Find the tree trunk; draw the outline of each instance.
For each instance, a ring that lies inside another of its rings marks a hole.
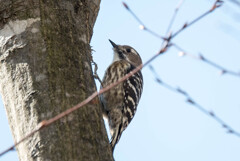
[[[91,49],[89,44],[92,36],[94,24],[99,10],[100,0],[64,0],[60,1],[48,0],[18,0],[14,1],[6,0],[1,2],[0,9],[0,90],[6,110],[9,122],[15,141],[17,141],[36,128],[39,122],[53,117],[61,112],[82,101],[94,92],[96,88],[92,74],[91,61]],[[98,98],[95,101],[81,108],[68,116],[45,128],[19,145],[17,149],[20,160],[25,161],[35,160],[52,161],[96,161],[100,160],[104,161],[113,160],[112,154],[110,149],[106,132],[99,105]]]

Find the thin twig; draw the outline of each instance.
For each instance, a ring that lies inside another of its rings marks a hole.
[[[233,76],[239,77],[240,79],[240,73],[235,72],[227,69],[220,65],[208,59],[204,56],[201,54],[200,54],[197,56],[188,52],[187,52],[182,48],[176,44],[172,43],[170,44],[180,51],[179,56],[187,56],[198,60],[204,62],[209,65],[220,70],[220,74],[222,75],[225,74],[229,74]]]
[[[170,41],[172,37],[172,33],[170,31],[173,24],[175,20],[178,13],[179,9],[181,6],[184,0],[180,0],[180,1],[176,7],[173,15],[168,26],[167,33],[166,31],[165,37],[169,36],[168,37],[170,38],[166,41]],[[161,45],[161,47],[162,47],[165,41],[165,39],[163,39],[163,41]]]
[[[166,39],[164,37],[158,34],[150,29],[145,25],[144,24],[138,17],[129,7],[125,2],[122,2],[123,5],[130,13],[140,25],[140,27],[139,25],[140,29],[144,30],[150,33],[156,37],[162,39]]]
[[[190,104],[194,107],[195,107],[203,113],[212,118],[217,122],[224,128],[226,129],[228,133],[233,134],[239,137],[240,137],[240,133],[235,130],[225,122],[218,116],[212,111],[209,111],[198,103],[192,99],[192,97],[185,91],[180,88],[178,88],[174,87],[163,81],[160,78],[152,65],[149,65],[149,68],[152,72],[155,77],[156,82],[166,88],[174,92],[184,96],[186,98],[186,102]]]
[[[167,35],[171,29],[172,26],[175,20],[178,13],[179,9],[183,3],[184,1],[185,0],[180,0],[174,11],[174,13],[171,19],[167,29],[166,34]]]
[[[164,37],[159,35],[147,28],[144,24],[137,16],[129,7],[124,1],[123,3],[124,7],[130,12],[137,21],[141,24],[142,28],[143,29],[147,31],[151,34],[165,41],[170,41],[175,37],[181,32],[188,27],[189,27],[212,12],[217,8],[221,6],[223,2],[224,1],[218,0],[216,0],[211,9],[207,11],[189,23],[190,24],[185,23],[182,28],[181,27],[178,31],[171,35],[170,33],[167,40],[166,36]],[[187,54],[186,52],[180,54],[185,54],[189,56],[190,57],[200,60],[212,66],[221,70],[221,74],[231,74],[231,75],[240,77],[240,73],[235,72],[228,70],[217,64],[209,60],[202,56],[199,57],[191,54]],[[175,19],[179,9],[183,1],[180,1],[176,8],[169,25],[168,27],[167,34],[168,34]],[[171,45],[175,46],[178,49],[182,51],[180,47],[176,44],[175,43],[171,43]]]
[[[214,4],[211,9],[207,11],[198,17],[193,20],[189,23],[185,23],[182,27],[183,28],[181,28],[173,34],[172,33],[172,38],[176,37],[178,34],[184,30],[200,20],[201,19],[208,15],[209,14],[213,11],[218,8],[222,5],[223,1],[219,0],[216,0]]]
[[[100,83],[103,88],[103,84],[97,73],[98,67],[96,63],[96,61],[95,63],[92,59],[92,62],[94,66],[94,70],[93,74],[94,78],[98,80]]]
[[[216,0],[214,4],[213,5],[210,10],[207,11],[198,17],[193,20],[189,23],[185,23],[182,28],[181,28],[175,32],[172,36],[167,39],[166,38],[166,37],[160,35],[155,32],[154,32],[150,29],[145,26],[141,19],[139,19],[137,15],[133,12],[125,2],[121,2],[123,3],[123,5],[135,19],[136,20],[140,23],[140,29],[144,30],[148,32],[154,36],[163,40],[171,41],[169,40],[171,40],[184,30],[192,25],[209,14],[215,10],[215,9],[220,7],[222,5],[223,1],[221,0]]]

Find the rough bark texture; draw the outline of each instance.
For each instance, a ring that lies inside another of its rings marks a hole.
[[[18,0],[14,1],[6,0],[1,2],[0,9],[0,90],[6,110],[9,122],[15,141],[17,141],[33,130],[43,120],[48,119],[71,107],[86,98],[96,90],[91,67],[91,49],[89,45],[93,31],[93,27],[98,13],[100,0],[64,0],[60,1],[48,0]],[[99,106],[98,99],[41,131],[22,143],[17,148],[20,160],[25,161],[35,160],[52,161],[78,161],[82,160],[87,161],[92,161],[103,160],[101,161],[113,160]]]

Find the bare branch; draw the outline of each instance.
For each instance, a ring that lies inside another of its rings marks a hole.
[[[123,6],[127,9],[127,11],[131,12],[130,13],[140,25],[139,28],[148,32],[156,37],[162,39],[166,39],[162,36],[161,36],[155,32],[145,26],[144,24],[138,17],[129,7],[125,2],[122,2]]]
[[[174,13],[170,21],[169,25],[167,29],[166,34],[168,34],[171,29],[172,26],[175,20],[178,13],[179,9],[183,3],[184,1],[185,0],[180,0],[174,11]]]
[[[194,100],[187,92],[182,90],[183,89],[177,88],[176,88],[161,80],[157,74],[153,66],[149,65],[150,67],[150,69],[155,77],[156,82],[166,88],[174,92],[184,96],[186,98],[186,102],[188,103],[199,110],[203,113],[215,120],[217,123],[221,124],[222,127],[226,129],[229,134],[233,134],[239,137],[240,137],[240,133],[235,130],[224,121],[212,111],[210,111],[205,108],[195,101]],[[162,81],[157,81],[160,80]]]
[[[147,28],[144,24],[137,16],[129,7],[126,3],[123,2],[124,7],[130,12],[133,16],[141,25],[141,29],[148,31],[151,34],[165,41],[170,41],[181,32],[188,27],[192,25],[209,14],[217,8],[221,6],[223,2],[224,1],[218,0],[216,0],[211,9],[207,11],[189,23],[185,23],[182,28],[181,27],[178,31],[171,35],[171,33],[168,38],[161,36],[157,34],[151,30]],[[174,43],[172,43],[167,45],[172,45],[181,51],[180,56],[182,56],[186,55],[193,58],[200,60],[216,68],[221,70],[220,74],[222,75],[225,74],[229,74],[235,76],[240,77],[240,73],[235,72],[228,70],[220,65],[217,64],[212,61],[209,60],[201,55],[197,56],[184,52],[184,50],[176,44]],[[180,0],[180,1],[176,8],[172,18],[168,27],[167,33],[168,33],[175,19],[179,9],[183,2],[183,0]]]
[[[221,7],[221,6],[223,2],[224,1],[218,0],[216,0],[214,4],[213,5],[210,10],[207,11],[198,17],[193,20],[189,23],[185,23],[182,28],[181,28],[170,37],[168,39],[165,37],[160,35],[148,28],[144,24],[138,17],[129,7],[124,1],[123,4],[123,5],[130,13],[135,19],[136,20],[140,23],[140,29],[144,30],[148,32],[154,36],[163,40],[171,41],[169,40],[171,40],[184,30],[200,20],[211,13],[212,12],[217,8]],[[175,19],[175,15],[173,15],[173,20]],[[171,21],[169,25],[171,28]],[[178,6],[177,9],[178,11]]]
[[[181,28],[176,32],[172,35],[172,39],[173,38],[183,31],[184,30],[200,20],[201,19],[205,17],[211,13],[213,11],[222,5],[223,1],[219,0],[216,0],[214,4],[211,9],[207,11],[198,17],[193,20],[189,23],[186,22],[182,27],[183,28]]]
[[[240,73],[235,72],[227,69],[210,60],[201,54],[200,54],[197,56],[188,52],[187,52],[182,48],[176,44],[172,43],[172,47],[173,46],[180,51],[179,56],[187,56],[198,60],[204,62],[209,65],[220,70],[220,74],[222,75],[225,74],[229,74],[233,76],[239,77],[240,79]]]

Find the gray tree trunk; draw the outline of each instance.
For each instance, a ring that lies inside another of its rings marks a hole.
[[[92,74],[91,61],[91,49],[89,44],[92,36],[94,24],[99,10],[100,0],[61,0],[57,1],[53,0],[17,0],[15,1],[5,0],[0,2],[0,90],[6,110],[9,122],[15,141],[17,141],[36,128],[39,122],[50,118],[80,102],[94,92],[96,88]],[[113,160],[113,159],[99,105],[98,98],[96,100],[57,122],[35,134],[17,147],[19,158],[22,161],[40,160],[45,161],[96,161],[100,160],[104,161]]]

